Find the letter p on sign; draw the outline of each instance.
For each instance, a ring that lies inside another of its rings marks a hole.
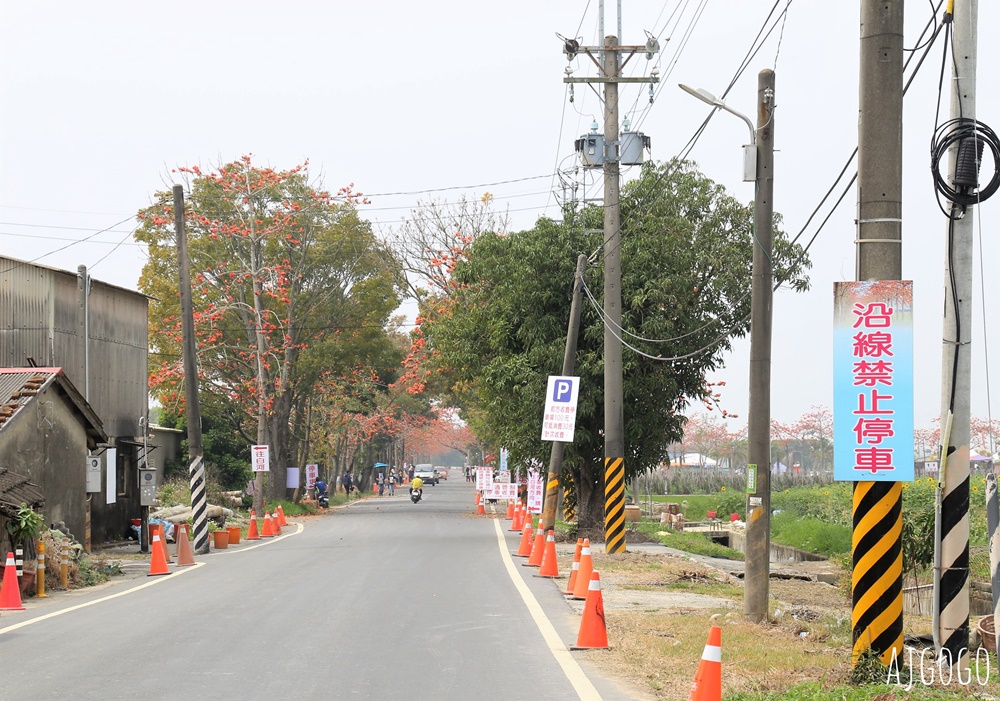
[[[553,384],[553,388],[552,401],[560,403],[568,403],[571,401],[573,392],[573,384],[572,380],[559,378]]]

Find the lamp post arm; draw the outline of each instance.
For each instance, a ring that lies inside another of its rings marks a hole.
[[[721,109],[740,118],[745,122],[749,129],[751,137],[751,144],[756,146],[756,130],[752,121],[745,115],[729,107],[723,103],[719,102],[716,106]]]

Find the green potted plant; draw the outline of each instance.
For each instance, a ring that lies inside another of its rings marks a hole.
[[[22,502],[12,517],[8,520],[7,529],[14,547],[22,546],[24,565],[21,586],[22,592],[27,589],[34,580],[37,564],[36,541],[40,537],[44,521],[42,516],[26,504]]]

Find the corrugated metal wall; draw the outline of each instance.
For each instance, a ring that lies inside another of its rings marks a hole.
[[[82,394],[88,389],[84,376],[84,325],[82,282],[77,274],[0,256],[0,366],[22,367],[31,356],[39,366],[60,366]],[[92,280],[89,302],[90,368],[89,402],[103,421],[105,432],[110,436],[135,436],[141,433],[138,421],[147,412],[147,340],[148,300],[142,294]]]

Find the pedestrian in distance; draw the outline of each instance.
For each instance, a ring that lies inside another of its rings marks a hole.
[[[385,476],[383,472],[379,472],[377,481],[378,485],[378,494],[380,497],[384,495],[385,487]]]
[[[350,472],[345,472],[342,477],[341,481],[345,491],[347,497],[349,500],[353,485],[352,476]]]

